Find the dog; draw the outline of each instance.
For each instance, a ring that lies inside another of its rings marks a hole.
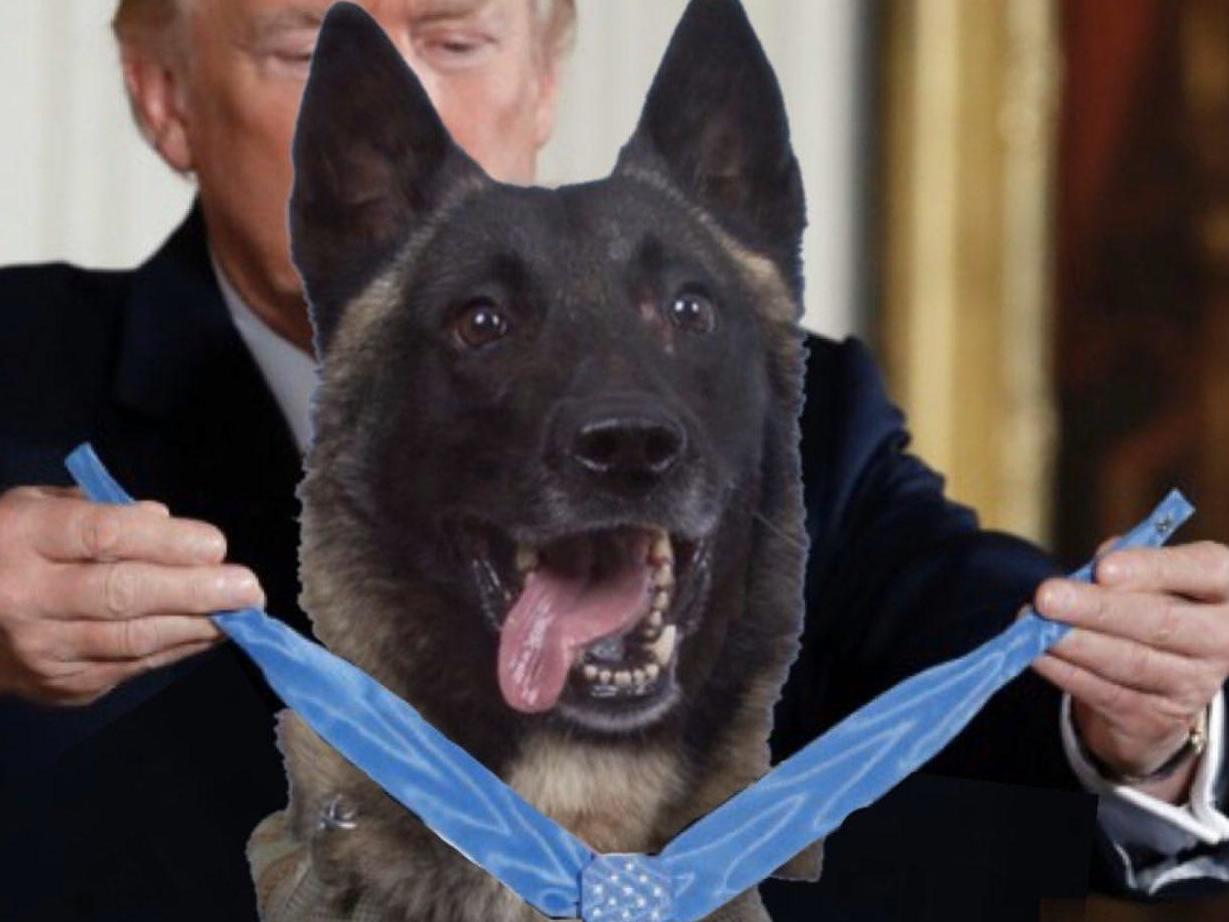
[[[802,188],[779,87],[744,13],[735,0],[692,0],[648,94],[639,124],[608,179],[551,190],[495,183],[452,141],[419,82],[374,21],[352,4],[332,7],[321,29],[296,130],[291,221],[292,253],[307,293],[322,368],[302,500],[301,599],[321,642],[374,676],[541,810],[600,852],[655,852],[687,826],[766,773],[772,710],[799,645],[806,540],[798,452],[804,348],[800,327]],[[519,922],[543,917],[429,831],[292,716],[282,714],[278,735],[289,778],[289,806],[257,827],[250,849],[263,918]],[[769,918],[754,888],[712,917],[740,922]],[[812,847],[780,870],[779,875],[815,879],[819,852]]]

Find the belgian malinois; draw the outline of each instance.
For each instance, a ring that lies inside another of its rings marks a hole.
[[[606,180],[549,190],[495,183],[452,141],[419,82],[374,21],[352,4],[332,7],[319,36],[295,136],[292,253],[308,294],[322,370],[302,498],[301,597],[321,641],[380,680],[531,802],[601,852],[653,851],[768,770],[771,712],[798,646],[805,544],[798,451],[804,343],[799,327],[804,201],[780,91],[763,52],[736,0],[692,0],[653,82],[638,127]],[[542,917],[453,850],[291,716],[279,728],[291,786],[289,808],[263,822],[252,842],[264,918],[508,922]],[[740,922],[768,918],[754,889],[718,914]],[[814,876],[817,850],[808,850],[781,872]]]

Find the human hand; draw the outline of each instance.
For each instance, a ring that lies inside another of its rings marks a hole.
[[[1142,776],[1155,772],[1182,748],[1193,726],[1229,676],[1229,548],[1210,541],[1166,548],[1111,551],[1097,562],[1095,585],[1055,578],[1040,585],[1035,597],[1036,609],[1046,617],[1072,625],[1074,629],[1033,665],[1037,672],[1072,695],[1073,717],[1086,747],[1101,761],[1120,774]],[[1150,793],[1177,802],[1185,798],[1194,764],[1193,758],[1168,781],[1142,787]]]
[[[77,490],[21,486],[0,495],[0,694],[13,693],[40,703],[86,705],[129,678],[205,650],[224,636],[206,615],[214,611],[264,605],[264,596],[256,578],[247,568],[223,563],[226,547],[223,534],[207,523],[172,517],[164,505],[146,502],[125,506],[96,504],[83,499]]]

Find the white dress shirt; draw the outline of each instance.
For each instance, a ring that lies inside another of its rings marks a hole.
[[[1196,877],[1229,880],[1229,869],[1222,860],[1206,855],[1182,861],[1174,857],[1146,867],[1138,867],[1127,850],[1142,848],[1160,855],[1174,856],[1201,843],[1215,845],[1229,839],[1229,819],[1216,807],[1214,793],[1217,781],[1224,768],[1224,693],[1218,692],[1211,705],[1208,722],[1208,740],[1192,783],[1188,803],[1181,805],[1172,805],[1128,786],[1111,783],[1099,774],[1083,755],[1076,738],[1072,720],[1070,695],[1063,695],[1060,725],[1064,749],[1076,775],[1088,790],[1099,795],[1097,819],[1111,841],[1122,864],[1127,884],[1134,891],[1151,895],[1165,885]]]
[[[301,453],[305,452],[311,440],[311,402],[318,380],[316,359],[273,331],[241,298],[214,259],[213,268],[225,303],[235,326],[256,363],[285,418]]]
[[[1224,701],[1219,693],[1212,705],[1208,726],[1208,742],[1193,782],[1188,803],[1177,807],[1131,788],[1110,783],[1082,756],[1073,731],[1069,696],[1064,696],[1059,721],[1064,749],[1076,775],[1089,791],[1099,795],[1098,820],[1122,861],[1127,886],[1138,892],[1152,894],[1164,885],[1200,876],[1229,881],[1229,868],[1209,855],[1181,861],[1174,857],[1146,867],[1138,867],[1127,851],[1135,847],[1172,857],[1200,843],[1216,844],[1229,839],[1229,819],[1216,808],[1213,792],[1224,762],[1223,717]],[[315,359],[275,333],[243,302],[215,261],[214,267],[224,299],[237,328],[283,412],[301,452],[306,450],[311,438],[310,406],[318,378]]]

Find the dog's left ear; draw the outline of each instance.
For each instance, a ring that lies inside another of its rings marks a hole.
[[[344,306],[392,255],[420,222],[458,190],[487,182],[485,173],[454,143],[419,81],[379,25],[360,6],[340,2],[329,9],[320,30],[297,123],[293,146],[294,182],[290,205],[291,253],[308,295],[318,354],[326,352]]]
[[[797,296],[801,286],[799,249],[806,218],[800,171],[790,143],[788,124],[779,83],[738,0],[691,0],[672,38],[650,90],[636,132],[621,153],[615,173],[664,168],[675,185],[709,211],[735,236],[773,258]]]

